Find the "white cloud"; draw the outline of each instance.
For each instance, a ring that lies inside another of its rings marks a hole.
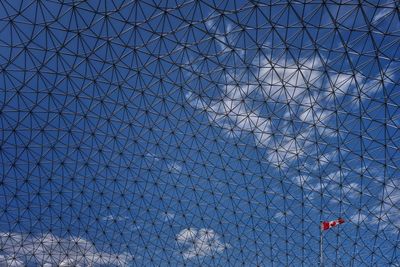
[[[281,101],[289,103],[293,106],[300,106],[299,112],[299,117],[302,121],[321,123],[325,122],[331,114],[321,109],[310,109],[310,107],[308,112],[305,108],[310,105],[310,99],[314,99],[306,89],[312,82],[316,86],[320,83],[318,77],[322,74],[311,68],[321,66],[318,61],[301,65],[292,64],[288,66],[274,65],[273,67],[270,62],[265,60],[261,63],[259,79],[263,82],[261,88],[257,88],[252,85],[252,81],[233,81],[229,76],[228,81],[228,85],[223,86],[223,97],[219,100],[215,100],[207,101],[199,97],[195,97],[193,93],[187,93],[186,97],[188,101],[193,107],[206,111],[210,122],[223,129],[227,136],[234,137],[239,137],[244,133],[253,135],[256,145],[270,148],[268,156],[269,161],[277,165],[288,166],[292,162],[302,156],[310,143],[309,138],[310,130],[305,127],[298,133],[293,133],[289,124],[285,123],[281,124],[278,129],[274,129],[272,121],[266,116],[261,114],[260,110],[250,107],[253,101],[249,95],[255,92],[264,96],[264,99],[269,99],[273,101]],[[272,137],[273,132],[280,132],[289,136],[278,136]],[[289,114],[286,109],[285,116]]]
[[[217,44],[219,48],[222,52],[226,52],[232,50],[228,47],[234,42],[231,32],[232,34],[232,24],[228,23],[227,22],[226,28],[222,32],[218,30],[218,21],[215,19],[208,19],[205,23],[205,24],[207,31],[212,32],[217,41]],[[221,24],[225,25],[225,22]]]
[[[262,82],[262,93],[266,99],[272,99],[273,101],[294,102],[301,103],[300,97],[305,97],[305,101],[309,100],[308,88],[313,88],[311,89],[319,88],[321,83],[321,78],[323,74],[321,71],[321,63],[318,59],[310,60],[304,60],[300,59],[299,62],[285,61],[270,59],[263,59],[259,67],[259,75],[258,79]]]
[[[126,254],[111,254],[97,251],[94,244],[80,237],[60,238],[49,233],[40,235],[26,235],[18,233],[0,233],[0,247],[2,247],[6,260],[15,259],[16,263],[24,260],[28,261],[23,263],[22,267],[29,263],[37,263],[41,265],[47,265],[72,266],[103,265],[126,266],[133,259],[132,255]]]
[[[182,254],[183,259],[189,259],[197,257],[211,256],[222,252],[226,248],[230,246],[222,242],[219,235],[214,232],[214,230],[210,229],[202,228],[198,230],[194,228],[189,228],[187,229],[183,229],[176,237],[176,241],[183,247]]]
[[[84,267],[75,260],[70,258],[66,258],[68,259],[64,259],[59,265],[61,267],[71,267],[69,266],[80,267]]]
[[[188,229],[184,229],[176,236],[176,240],[179,244],[186,245],[190,242],[194,242],[195,239],[197,234],[197,230],[194,228],[186,228]]]
[[[4,255],[0,255],[0,266],[15,267],[21,267],[25,266],[24,262],[21,260],[15,257],[9,255],[8,257]]]
[[[362,85],[365,81],[364,77],[359,73],[334,73],[330,75],[330,83],[327,84],[327,96],[333,95],[333,94],[337,97],[342,97],[347,94],[352,92],[351,88],[356,88],[356,84]]]
[[[252,63],[253,67],[247,72],[231,72],[222,77],[223,83],[220,88],[220,96],[212,97],[200,96],[193,93],[186,93],[186,99],[193,107],[206,113],[210,122],[217,127],[222,128],[227,137],[236,138],[241,138],[245,135],[253,136],[256,146],[267,148],[267,159],[276,166],[287,167],[307,155],[314,154],[313,143],[317,137],[316,133],[330,137],[335,137],[337,132],[327,129],[332,118],[338,116],[334,112],[337,99],[346,95],[356,96],[357,88],[362,88],[366,86],[366,79],[361,73],[347,72],[325,72],[323,59],[316,57],[301,58],[296,61],[287,59],[278,59],[271,57],[259,58]],[[334,160],[333,158],[322,159],[321,164],[325,165]],[[394,76],[388,71],[384,74],[388,77]],[[370,85],[376,90],[381,90],[376,86]],[[226,34],[220,33],[226,40]],[[280,123],[274,123],[275,118]],[[266,104],[260,105],[261,100]]]
[[[190,92],[186,92],[185,97],[189,104],[195,108],[203,110],[207,110],[207,105],[200,97],[195,95],[194,93]]]
[[[217,126],[225,130],[226,134],[229,136],[234,137],[243,132],[249,133],[253,133],[257,143],[261,145],[268,144],[271,131],[271,121],[261,116],[258,111],[253,110],[247,107],[246,103],[242,100],[246,99],[247,95],[251,89],[249,86],[245,86],[246,88],[231,86],[227,85],[226,88],[226,96],[219,101],[212,101],[208,106],[205,101],[199,98],[195,98],[192,94],[186,94],[187,100],[194,107],[203,109],[207,112],[209,120]]]

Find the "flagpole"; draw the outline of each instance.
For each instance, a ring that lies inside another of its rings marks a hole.
[[[320,267],[323,267],[324,266],[323,261],[323,236],[322,221],[320,223],[320,227],[319,225],[320,229]]]

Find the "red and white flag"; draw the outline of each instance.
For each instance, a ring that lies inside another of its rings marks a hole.
[[[344,223],[345,221],[344,219],[340,218],[336,219],[338,220],[328,221],[322,221],[321,224],[321,230],[327,230],[336,226]]]

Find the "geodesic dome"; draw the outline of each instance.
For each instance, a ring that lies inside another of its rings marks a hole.
[[[13,1],[0,1],[0,172],[0,266],[316,266],[320,260],[322,235],[322,256],[326,266],[399,266],[400,190],[399,166],[400,86],[399,74],[400,42],[400,13],[397,1],[214,1],[53,1]],[[320,221],[330,221],[343,218],[345,223],[326,231],[320,230]]]

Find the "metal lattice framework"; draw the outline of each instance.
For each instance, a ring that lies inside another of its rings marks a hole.
[[[326,266],[399,266],[400,190],[399,164],[400,124],[400,10],[398,1],[207,1],[203,0],[177,1],[150,0],[108,1],[5,0],[0,2],[0,266],[316,266],[319,259],[320,221],[344,218],[344,224],[324,232],[323,254]]]

